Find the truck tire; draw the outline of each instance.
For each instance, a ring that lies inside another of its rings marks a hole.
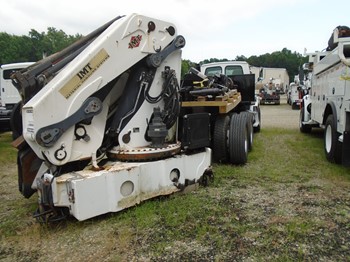
[[[253,146],[253,116],[250,112],[244,111],[239,114],[242,114],[244,118],[246,118],[247,129],[248,135],[248,151],[251,151]]]
[[[333,163],[341,164],[342,155],[342,145],[338,140],[338,139],[340,135],[337,131],[336,126],[336,122],[333,116],[334,115],[329,115],[326,120],[325,126],[324,137],[324,147],[327,160]]]
[[[232,164],[236,164],[241,165],[247,163],[248,147],[248,132],[247,128],[246,119],[242,114],[238,114],[234,113],[231,117],[230,123],[229,142],[229,151],[230,161]]]
[[[302,123],[304,120],[305,107],[302,107],[300,111],[299,124],[299,128],[302,133],[310,133],[312,129],[312,126],[310,125],[306,125]]]
[[[215,122],[213,137],[213,158],[215,162],[226,162],[228,159],[228,136],[229,130],[230,118],[227,114],[222,116],[218,116]]]

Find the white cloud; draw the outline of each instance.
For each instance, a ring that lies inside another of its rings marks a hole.
[[[54,27],[62,30],[68,34],[87,34],[118,15],[126,15],[132,13],[137,13],[174,23],[178,29],[178,33],[184,35],[187,41],[183,54],[184,58],[198,62],[203,59],[212,57],[233,59],[238,55],[250,56],[279,50],[285,47],[293,51],[303,52],[304,46],[310,50],[321,49],[325,46],[332,29],[337,25],[349,21],[346,12],[331,12],[329,6],[321,5],[319,0],[304,1],[300,0],[254,0],[234,1],[218,0],[214,1],[192,0],[170,0],[126,1],[100,0],[95,2],[78,0],[45,0],[12,0],[1,3],[0,16],[1,22],[0,31],[19,35],[28,33],[32,28],[40,32],[46,31],[47,27]],[[340,0],[339,6],[346,6],[348,0]]]

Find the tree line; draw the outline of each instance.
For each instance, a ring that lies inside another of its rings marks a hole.
[[[0,32],[0,64],[14,63],[19,62],[33,62],[41,60],[43,57],[48,56],[57,52],[63,49],[68,46],[82,37],[82,34],[71,35],[67,35],[64,31],[55,29],[54,27],[48,27],[46,32],[42,32],[40,34],[37,30],[31,29],[28,35],[16,36],[18,35],[12,35],[5,32]]]
[[[0,32],[0,64],[6,64],[8,63],[36,61],[40,60],[44,57],[55,53],[63,49],[83,37],[81,34],[72,35],[68,35],[63,31],[52,27],[48,27],[46,32],[39,32],[33,29],[26,35],[19,36],[9,34],[5,32]],[[260,67],[281,68],[286,68],[288,72],[290,79],[294,79],[294,75],[298,74],[300,65],[306,62],[307,58],[296,52],[283,48],[282,50],[257,56],[256,55],[248,57],[241,55],[236,57],[234,60],[239,61],[246,61],[252,66]],[[190,67],[197,67],[202,64],[223,61],[230,61],[227,59],[210,58],[196,63],[186,59],[182,60],[181,76],[182,76],[189,71]]]

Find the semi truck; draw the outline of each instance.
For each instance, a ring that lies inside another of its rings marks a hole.
[[[27,69],[14,73],[11,77],[22,98],[21,108],[13,117],[16,122],[20,121],[24,124],[16,127],[15,133],[19,134],[12,143],[19,150],[17,155],[19,190],[26,199],[37,193],[39,201],[35,216],[41,222],[56,221],[71,216],[79,220],[84,220],[110,212],[118,212],[148,199],[177,192],[196,185],[206,185],[213,178],[212,163],[212,152],[217,160],[237,164],[246,163],[254,126],[256,121],[250,107],[254,102],[245,87],[248,80],[243,75],[234,80],[224,75],[209,77],[192,68],[180,83],[181,65],[181,50],[186,44],[185,38],[178,33],[176,26],[172,23],[137,14],[117,17],[65,49],[39,61]],[[243,97],[248,93],[247,102]]]
[[[329,161],[345,165],[350,167],[350,68],[350,30],[348,27],[340,26],[334,29],[328,44],[327,51],[311,53],[309,54],[309,63],[303,67],[308,68],[311,76],[311,85],[309,89],[308,94],[303,97],[299,123],[300,131],[306,133],[310,132],[315,127],[324,129],[324,149],[326,157]]]

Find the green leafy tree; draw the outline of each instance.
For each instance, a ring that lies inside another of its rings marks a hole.
[[[205,64],[209,63],[218,62],[229,61],[228,59],[224,58],[225,59],[210,58],[211,59],[206,59],[200,62],[200,64]]]
[[[26,51],[30,49],[31,44],[28,37],[23,36],[23,37],[12,35],[10,35],[6,33],[0,33],[0,46],[1,50],[0,57],[0,62],[1,64],[14,62],[21,61],[29,61],[28,52]]]
[[[34,29],[31,29],[28,36],[21,36],[11,35],[4,32],[0,32],[0,46],[1,50],[0,57],[0,64],[19,62],[33,61],[37,61],[42,59],[46,55],[50,55],[59,51],[63,49],[82,37],[83,36],[79,34],[73,35],[68,35],[64,32],[62,30],[58,30],[52,27],[47,28],[47,33],[43,32],[40,33]]]
[[[306,62],[307,58],[296,52],[291,52],[293,51],[286,49],[288,48],[284,48],[280,51],[277,51],[270,54],[269,53],[258,56],[253,56],[249,57],[246,61],[251,65],[260,67],[281,68],[286,68],[290,79],[294,79],[294,75],[298,74],[299,69],[300,65]]]
[[[235,61],[247,61],[247,58],[243,55],[239,55],[241,56],[236,56]]]
[[[41,60],[44,56],[48,56],[61,50],[68,46],[82,37],[80,34],[72,35],[68,35],[63,31],[52,27],[48,27],[46,32],[39,32],[32,28],[27,36],[23,35],[21,36],[11,35],[4,32],[0,32],[0,64],[17,62],[36,61]],[[286,68],[289,74],[290,79],[294,79],[294,75],[298,74],[299,67],[308,60],[301,55],[284,47],[281,51],[277,51],[270,54],[268,53],[258,56],[253,55],[248,58],[242,55],[236,56],[235,61],[247,61],[250,65],[262,67],[267,67]],[[189,60],[182,60],[181,75],[181,79],[188,72],[191,67],[198,68],[199,65]],[[210,58],[202,61],[198,64],[204,64],[213,62],[230,61],[227,59]]]
[[[198,70],[199,70],[199,64],[192,62],[189,60],[182,60],[181,73],[181,79],[183,79],[184,75],[189,72],[190,68],[192,67]]]

